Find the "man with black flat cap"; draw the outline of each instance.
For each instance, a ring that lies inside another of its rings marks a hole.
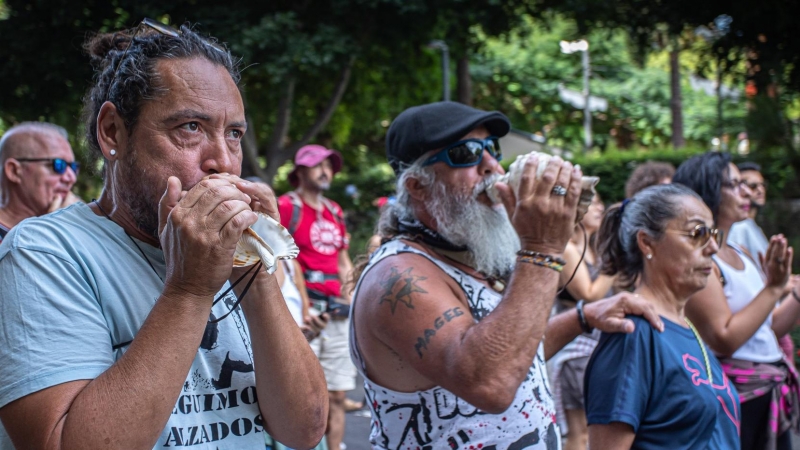
[[[498,186],[504,204],[493,204],[485,191],[503,172],[498,138],[508,133],[511,124],[503,114],[478,110],[458,103],[442,102],[409,108],[396,118],[387,133],[387,156],[398,177],[396,200],[382,215],[379,234],[394,237],[375,252],[361,274],[352,305],[351,354],[364,379],[368,403],[374,415],[370,440],[374,448],[418,448],[560,449],[560,435],[543,361],[584,330],[631,331],[634,325],[623,317],[628,313],[645,314],[658,328],[662,325],[651,309],[627,293],[548,319],[563,264],[562,253],[573,230],[580,187],[581,171],[570,163],[553,157],[539,180],[534,177],[539,161],[533,157],[526,165],[518,197],[505,185]]]

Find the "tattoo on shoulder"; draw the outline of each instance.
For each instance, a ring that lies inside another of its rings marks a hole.
[[[464,314],[460,307],[456,307],[447,310],[440,316],[435,319],[433,324],[433,328],[426,329],[423,333],[423,335],[417,338],[417,341],[414,346],[415,350],[421,359],[423,356],[423,350],[427,350],[427,346],[430,342],[431,338],[435,336],[437,331],[456,317],[462,316]]]
[[[403,303],[408,309],[414,309],[411,295],[414,293],[428,293],[419,286],[419,282],[428,278],[411,274],[413,268],[410,267],[401,273],[396,267],[392,267],[389,276],[381,285],[384,289],[379,304],[386,302],[390,303],[392,315],[394,313],[398,303]]]

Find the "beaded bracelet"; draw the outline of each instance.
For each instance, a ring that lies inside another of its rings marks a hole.
[[[530,250],[525,250],[524,249],[517,251],[516,255],[520,256],[537,257],[548,259],[547,260],[555,262],[561,265],[566,265],[566,261],[563,259],[539,252]]]
[[[532,264],[548,268],[554,270],[558,272],[562,272],[565,264],[560,261],[556,258],[554,258],[548,255],[537,256],[533,256],[517,255],[517,262],[520,262]]]

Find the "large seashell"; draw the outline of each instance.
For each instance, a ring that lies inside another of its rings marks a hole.
[[[539,162],[536,175],[536,179],[540,179],[548,163],[553,156],[545,153],[537,152],[531,152],[531,153],[518,156],[515,161],[511,164],[507,173],[497,179],[496,182],[503,182],[509,185],[509,186],[517,196],[524,168],[527,159],[538,154]],[[588,210],[594,196],[596,194],[595,187],[599,181],[599,178],[594,176],[583,176],[581,179],[581,192],[577,209],[576,224],[580,222]],[[499,195],[493,184],[485,190],[490,199],[495,203],[501,203]]]
[[[257,213],[258,217],[257,222],[245,231],[237,244],[233,262],[233,267],[244,267],[252,265],[261,260],[267,272],[271,274],[276,270],[277,259],[294,259],[299,253],[299,249],[287,229],[267,214]]]

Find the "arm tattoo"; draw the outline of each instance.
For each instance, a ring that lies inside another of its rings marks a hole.
[[[464,314],[460,307],[456,307],[447,310],[440,316],[435,319],[433,325],[433,329],[426,329],[421,337],[418,337],[417,341],[414,346],[415,350],[421,359],[423,356],[422,350],[427,350],[427,346],[433,336],[435,336],[437,330],[441,329],[446,324],[456,317],[462,316]]]
[[[418,283],[428,278],[410,274],[413,268],[410,267],[400,274],[396,267],[392,267],[391,272],[386,280],[381,285],[384,289],[379,305],[387,301],[390,305],[392,314],[394,314],[397,304],[401,302],[410,309],[414,309],[411,295],[416,292],[423,293],[427,293],[427,291],[419,287]]]

